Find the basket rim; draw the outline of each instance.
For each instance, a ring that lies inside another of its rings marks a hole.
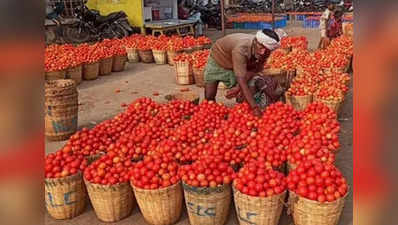
[[[72,175],[66,176],[68,177],[54,178],[45,178],[44,181],[47,182],[61,182],[68,181],[76,179],[80,177],[82,177],[82,172],[79,170],[78,172]]]
[[[146,189],[140,188],[134,185],[132,181],[129,182],[132,187],[137,190],[141,192],[156,192],[165,191],[173,189],[178,186],[181,185],[182,181],[181,180],[175,184],[171,185],[167,187],[155,189]]]
[[[277,195],[267,196],[268,197],[252,196],[248,195],[243,193],[235,187],[235,181],[233,185],[233,187],[232,185],[234,191],[235,192],[233,193],[238,192],[246,197],[250,198],[248,199],[263,200],[267,200],[272,199],[278,197],[282,197],[282,196],[287,194],[288,193],[288,189],[287,189],[281,193]]]
[[[129,181],[125,182],[124,182],[113,184],[104,185],[100,184],[93,183],[87,180],[83,177],[83,179],[86,185],[92,186],[93,187],[107,189],[120,188],[126,186],[126,185],[129,186]]]
[[[318,201],[311,200],[307,198],[301,196],[295,193],[294,191],[288,190],[289,196],[290,199],[290,195],[294,195],[292,196],[295,197],[307,202],[312,203],[310,204],[327,205],[332,205],[337,203],[338,201],[345,200],[350,193],[349,191],[349,187],[348,185],[348,189],[346,194],[342,197],[332,202],[326,202],[322,203]]]
[[[218,186],[214,188],[210,187],[195,187],[187,184],[183,181],[182,180],[182,184],[184,191],[188,191],[197,190],[198,192],[198,194],[207,194],[221,192],[225,191],[225,189],[230,188],[233,186],[230,184],[226,184],[218,185]]]

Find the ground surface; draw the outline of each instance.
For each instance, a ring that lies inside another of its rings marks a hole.
[[[174,92],[178,92],[182,88],[187,88],[201,95],[201,99],[203,99],[203,89],[197,87],[192,85],[183,87],[175,84],[174,71],[173,67],[166,65],[161,66],[153,64],[146,64],[138,63],[136,64],[128,64],[125,72],[113,73],[109,76],[103,76],[96,80],[92,81],[85,81],[78,87],[80,108],[79,109],[79,127],[90,127],[123,111],[121,103],[129,103],[138,98],[144,96],[152,97],[155,101],[164,102],[164,96]],[[353,122],[352,117],[352,88],[351,88],[342,107],[340,115],[340,121],[342,126],[341,137],[341,151],[337,157],[337,166],[348,180],[351,187],[353,183],[352,174],[352,126]],[[90,205],[83,214],[71,220],[61,221],[54,220],[46,212],[45,219],[45,223],[49,225],[96,225],[109,224],[100,222],[96,217],[95,213]],[[305,29],[295,25],[290,25],[285,29],[289,35],[303,35],[307,37],[309,41],[309,48],[314,50],[317,46],[319,41],[319,31],[315,29]],[[120,225],[134,224],[139,225],[143,225],[147,224],[144,220],[137,206],[131,216],[119,222],[110,224]],[[352,193],[348,197],[339,225],[352,225]],[[46,142],[45,150],[47,154],[55,151],[63,146],[66,142]],[[286,215],[286,209],[284,211],[279,225],[288,225],[293,224],[289,216]],[[232,208],[227,224],[232,225],[238,224],[235,212]],[[177,225],[188,225],[189,223],[185,209],[182,216]],[[224,98],[222,89],[217,100],[231,106],[234,102],[228,101]],[[208,36],[215,40],[223,35],[219,32],[209,32]],[[153,92],[158,92],[160,96],[153,96]],[[230,30],[226,33],[239,32]],[[243,32],[256,32],[244,30]]]

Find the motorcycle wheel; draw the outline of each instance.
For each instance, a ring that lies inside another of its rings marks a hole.
[[[64,37],[69,41],[67,42],[76,43],[81,43],[88,42],[90,39],[90,33],[87,29],[83,29],[79,30],[79,28],[75,27],[66,27],[64,30]]]

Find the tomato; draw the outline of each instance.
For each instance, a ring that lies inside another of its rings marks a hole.
[[[74,152],[67,146],[64,147],[56,152],[48,154],[45,158],[45,178],[58,178],[70,176],[82,171],[86,168],[88,164],[81,154]]]

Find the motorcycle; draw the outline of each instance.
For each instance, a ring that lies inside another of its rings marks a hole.
[[[64,36],[69,42],[76,43],[82,43],[92,41],[98,41],[104,39],[118,38],[122,38],[131,35],[133,32],[133,30],[129,23],[127,19],[127,15],[122,11],[112,13],[106,16],[101,16],[98,10],[91,10],[87,8],[87,6],[83,5],[79,7],[76,7],[74,11],[74,15],[78,20],[73,24],[65,29]]]
[[[198,3],[192,6],[191,10],[190,11],[190,16],[200,13],[200,18],[203,23],[208,25],[210,27],[214,27],[218,29],[219,30],[221,30],[221,8],[219,4],[213,4],[210,0],[207,5],[202,5]]]

